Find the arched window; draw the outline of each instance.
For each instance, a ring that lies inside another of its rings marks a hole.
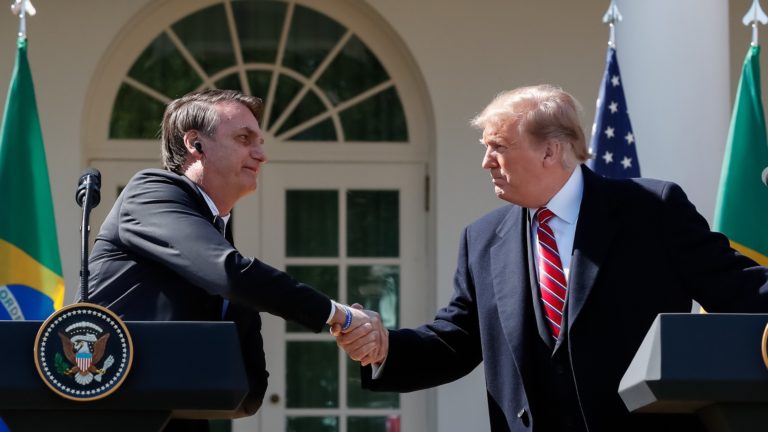
[[[191,91],[206,88],[235,89],[264,98],[265,106],[262,128],[277,141],[357,143],[407,143],[409,139],[408,125],[396,83],[376,56],[354,31],[318,10],[290,1],[266,0],[234,0],[218,2],[182,17],[158,34],[132,64],[123,79],[115,98],[109,123],[109,139],[155,139],[164,107],[169,101]]]

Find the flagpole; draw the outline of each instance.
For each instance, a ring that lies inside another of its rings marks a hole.
[[[764,25],[768,24],[768,17],[762,9],[758,0],[753,0],[753,2],[749,9],[743,18],[742,21],[745,26],[752,25],[752,39],[751,46],[758,46],[758,30],[757,26],[758,22]]]
[[[602,19],[603,23],[609,24],[609,30],[610,32],[608,45],[611,47],[615,47],[615,23],[619,22],[623,19],[615,2],[615,0],[611,0],[609,7]]]
[[[606,63],[600,86],[590,144],[590,151],[591,157],[587,164],[594,172],[603,176],[617,178],[628,178],[641,176],[636,147],[636,141],[629,117],[620,70],[616,53],[615,26],[622,18],[615,0],[611,0],[609,7],[603,17],[602,21],[610,26],[610,34],[608,45]]]
[[[22,38],[26,39],[26,13],[24,9],[25,8],[21,8],[19,15],[19,31],[18,35],[21,39]]]
[[[31,0],[16,0],[11,6],[12,13],[19,16],[19,31],[18,35],[20,39],[26,39],[26,15],[34,16],[36,13],[36,8],[32,5]]]

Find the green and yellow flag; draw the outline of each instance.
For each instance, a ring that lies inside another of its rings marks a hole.
[[[31,74],[27,58],[27,41],[25,37],[19,37],[17,56],[11,81],[0,131],[0,194],[2,205],[0,209],[0,319],[37,320],[44,319],[63,305],[64,287],[50,187],[44,147]]]
[[[768,145],[763,107],[761,100],[761,91],[759,58],[760,46],[751,46],[746,56],[736,96],[722,170],[714,223],[714,229],[728,236],[733,247],[763,265],[768,265],[768,187],[762,183],[762,171],[768,164]]]

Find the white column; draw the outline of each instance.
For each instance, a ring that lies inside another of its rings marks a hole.
[[[728,131],[731,110],[728,5],[728,0],[646,0],[642,1],[618,0],[617,4],[624,19],[616,28],[617,51],[631,120],[637,141],[637,147],[642,176],[672,180],[681,185],[702,214],[711,222],[715,204],[723,153]]]

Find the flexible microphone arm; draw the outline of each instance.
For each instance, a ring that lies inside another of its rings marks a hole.
[[[100,174],[98,170],[89,167],[80,178],[76,195],[76,202],[83,208],[82,221],[80,229],[81,233],[81,268],[80,272],[81,284],[81,301],[85,303],[89,302],[88,283],[89,276],[88,265],[88,245],[90,230],[90,224],[89,222],[91,210],[99,204],[100,200]]]

